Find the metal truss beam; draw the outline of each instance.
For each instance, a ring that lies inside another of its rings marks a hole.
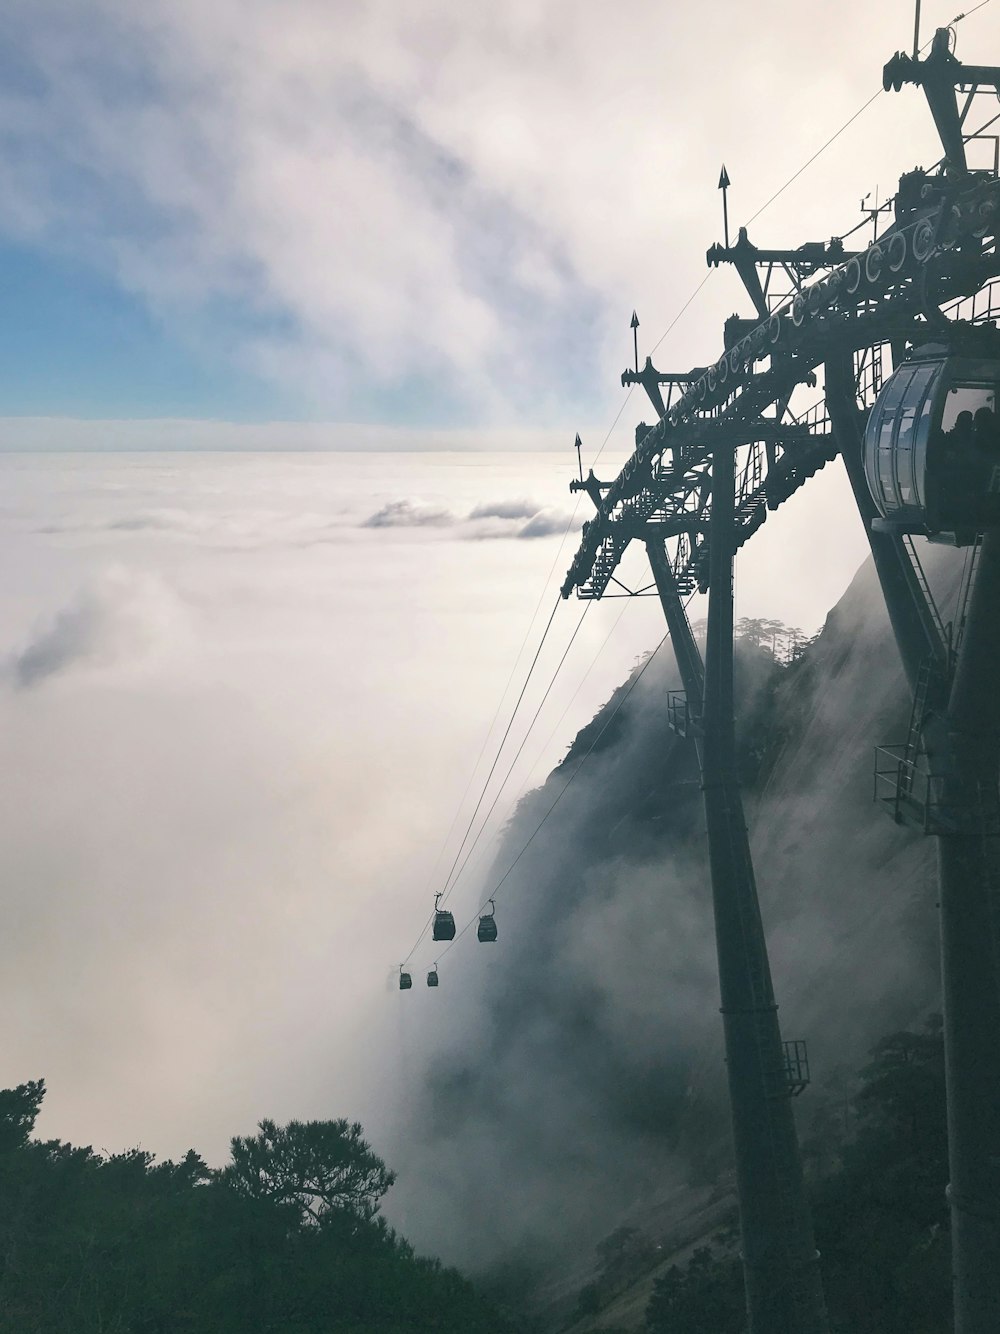
[[[795,387],[814,381],[815,371],[831,357],[887,343],[927,342],[934,333],[928,310],[941,322],[940,304],[977,293],[1000,269],[995,237],[1000,213],[1000,182],[975,180],[947,203],[876,243],[799,296],[787,311],[771,315],[702,374],[646,433],[616,479],[594,493],[597,513],[586,529],[561,591],[566,598],[577,588],[582,597],[600,597],[635,532],[635,520],[644,521],[673,498],[682,507],[691,474],[708,466],[716,445],[764,440],[789,424],[763,414],[786,405]]]

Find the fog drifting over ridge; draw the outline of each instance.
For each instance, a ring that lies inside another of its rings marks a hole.
[[[424,1086],[399,1112],[399,1180],[388,1209],[418,1244],[461,1264],[489,1271],[511,1266],[519,1281],[584,1269],[595,1244],[622,1224],[642,1223],[654,1243],[679,1221],[666,1202],[712,1186],[732,1190],[724,1059],[704,818],[694,751],[666,727],[664,692],[680,683],[667,647],[581,733],[565,764],[523,800],[480,887],[479,900],[504,876],[497,898],[498,945],[479,945],[472,935],[452,949],[425,941],[412,962],[416,990],[396,998],[410,1041],[426,1048]],[[804,662],[775,676],[763,651],[742,649],[737,658],[741,769],[761,904],[784,1038],[807,1038],[814,1084],[795,1106],[803,1134],[830,1101],[842,1107],[870,1047],[888,1032],[919,1025],[940,1004],[933,844],[912,830],[896,826],[871,802],[873,746],[906,735],[909,697],[871,561],[866,563],[830,617]],[[924,558],[949,611],[964,553],[929,549]],[[440,987],[423,988],[423,969],[439,957]],[[466,893],[461,920],[475,907]]]

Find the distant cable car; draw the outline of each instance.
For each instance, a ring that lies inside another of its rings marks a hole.
[[[477,935],[479,942],[485,943],[496,942],[498,933],[495,918],[495,904],[491,898],[490,903],[490,912],[479,917]]]
[[[427,986],[436,988],[439,984],[437,968],[436,962],[434,966],[427,974]]]
[[[443,894],[439,893],[435,896],[435,908],[433,920],[432,938],[436,941],[449,941],[455,938],[456,927],[453,915],[450,911],[438,909],[437,904]]]
[[[884,530],[924,535],[963,546],[973,541],[978,531],[1000,525],[1000,426],[997,415],[1000,390],[1000,345],[954,348],[933,344],[917,350],[887,379],[871,411],[865,434],[864,454],[867,481],[882,519],[875,524]]]
[[[408,972],[404,971],[402,966],[400,966],[399,981],[399,989],[402,990],[411,989],[412,985],[412,977]]]

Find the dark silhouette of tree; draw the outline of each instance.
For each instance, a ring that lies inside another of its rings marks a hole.
[[[360,1126],[343,1121],[291,1123],[283,1128],[263,1120],[258,1136],[234,1139],[232,1163],[213,1172],[193,1149],[178,1162],[158,1162],[140,1148],[108,1156],[57,1141],[39,1142],[29,1138],[46,1089],[38,1081],[0,1092],[0,1334],[250,1334],[515,1334],[517,1326],[455,1271],[416,1256],[376,1213],[394,1175],[366,1144]]]
[[[745,1324],[745,1304],[741,1268],[737,1258],[716,1256],[709,1246],[696,1249],[685,1269],[674,1265],[656,1283],[646,1313],[647,1328],[651,1334],[742,1334]]]
[[[744,642],[755,648],[763,647],[770,637],[768,628],[771,622],[758,618],[741,617],[736,623],[734,629],[734,636],[737,641]]]
[[[596,1251],[600,1266],[597,1278],[583,1287],[577,1295],[577,1314],[582,1317],[596,1314],[641,1275],[649,1270],[656,1260],[656,1248],[646,1233],[634,1227],[622,1225],[597,1244]]]
[[[345,1211],[357,1218],[369,1222],[378,1212],[380,1200],[396,1179],[363,1139],[362,1125],[345,1121],[293,1121],[280,1129],[271,1119],[259,1122],[259,1134],[253,1137],[235,1137],[231,1143],[232,1162],[222,1172],[221,1183],[249,1197],[295,1207],[303,1220],[322,1223],[334,1210]]]
[[[822,1123],[833,1144],[818,1146],[812,1161],[834,1164],[813,1186],[813,1213],[833,1329],[858,1334],[951,1334],[950,1252],[945,1189],[947,1166],[943,1047],[940,1016],[932,1016],[922,1033],[900,1032],[884,1038],[872,1049],[870,1062],[862,1070],[852,1118],[838,1114]],[[740,1334],[744,1321],[737,1260],[702,1247],[685,1269],[675,1266],[657,1281],[647,1312],[648,1334]]]
[[[798,627],[789,627],[779,620],[767,618],[754,618],[741,617],[734,626],[734,641],[769,652],[777,662],[787,665],[800,659],[806,650],[819,635],[809,637]]]
[[[44,1080],[40,1079],[20,1085],[13,1089],[0,1090],[0,1155],[25,1147],[32,1131],[45,1094]]]
[[[855,1099],[856,1123],[854,1136],[842,1147],[840,1168],[817,1185],[815,1206],[817,1243],[823,1255],[829,1302],[861,1334],[938,1334],[950,1329],[950,1290],[946,1199],[947,1157],[943,1043],[939,1016],[933,1016],[922,1033],[901,1032],[882,1039],[872,1051],[872,1061],[861,1071],[861,1090]]]

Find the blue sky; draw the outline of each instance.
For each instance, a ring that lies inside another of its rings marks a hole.
[[[0,247],[0,288],[3,312],[0,321],[0,399],[3,415],[79,415],[87,417],[177,416],[218,417],[252,420],[262,415],[296,416],[297,404],[281,387],[241,373],[222,353],[214,354],[203,345],[194,349],[176,330],[158,320],[148,304],[90,266],[37,247],[9,243]]]
[[[440,0],[407,10],[388,1],[150,0],[8,0],[0,27],[0,417],[157,418],[365,423],[417,430],[534,427],[562,434],[603,429],[622,401],[617,379],[630,358],[629,314],[640,310],[640,352],[649,349],[705,274],[704,250],[719,235],[718,164],[725,157],[733,181],[729,211],[735,228],[879,87],[882,61],[911,38],[912,4],[901,0],[877,8],[846,0],[820,60],[798,2],[769,0],[753,7],[688,9],[677,16],[643,0],[610,26],[604,4],[515,0],[460,10]],[[876,103],[751,229],[760,244],[794,244],[839,233],[855,221],[857,199],[875,187],[890,193],[900,170],[938,155],[923,98],[913,90]],[[685,369],[715,356],[724,317],[746,303],[732,273],[720,271],[656,355],[663,368]],[[991,7],[960,26],[960,56],[991,59],[1000,31]],[[953,16],[942,0],[924,3],[924,32]]]

